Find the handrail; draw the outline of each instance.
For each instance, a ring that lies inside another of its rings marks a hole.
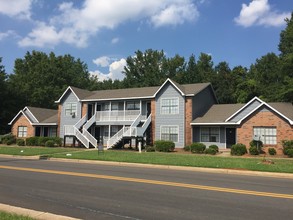
[[[74,127],[74,131],[75,135],[81,142],[86,148],[89,148],[89,141],[76,127]]]
[[[90,128],[89,127],[96,121],[96,113],[93,115],[92,116],[84,125],[84,128],[86,128],[86,130]]]
[[[123,136],[124,131],[124,127],[121,129],[113,136],[107,141],[107,149],[111,148],[117,141],[121,140],[121,139]]]
[[[83,129],[83,134],[94,147],[97,148],[97,140],[89,133],[85,127]]]
[[[95,115],[96,115],[96,121],[131,121],[135,120],[140,113],[140,111],[138,110],[131,110],[123,111],[120,110],[116,111],[97,111]]]
[[[150,114],[142,126],[142,127],[137,128],[137,135],[139,136],[143,136],[144,133],[150,124],[151,122],[151,114]]]

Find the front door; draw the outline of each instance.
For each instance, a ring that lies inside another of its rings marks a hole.
[[[231,148],[232,145],[236,144],[236,128],[226,128],[226,148]]]

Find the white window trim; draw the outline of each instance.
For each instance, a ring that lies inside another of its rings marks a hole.
[[[163,115],[175,115],[179,114],[179,97],[164,97],[166,98],[161,98],[160,103],[160,114]],[[171,99],[177,99],[178,105],[178,109],[177,107],[178,112],[174,113],[170,113],[166,114],[167,113],[162,113],[162,104],[163,102],[161,101],[166,100],[170,100]]]
[[[177,127],[178,133],[177,134],[178,138],[177,136],[177,141],[174,141],[174,143],[179,143],[179,136],[180,138],[179,133],[180,135],[179,126],[177,125],[161,125],[160,128],[160,140],[162,140],[162,127]]]
[[[255,128],[262,129],[275,129],[276,133],[277,134],[273,137],[276,137],[276,143],[272,144],[270,144],[264,143],[267,136],[270,136],[268,135],[260,135],[262,136],[260,140],[263,142],[263,144],[266,145],[277,145],[278,141],[277,142],[278,137],[277,132],[277,127],[275,126],[253,126],[253,135],[255,135]]]
[[[27,126],[21,126],[23,125],[19,126],[18,125],[17,132],[17,137],[23,138],[28,136],[27,135],[28,130]],[[21,131],[22,135],[23,136],[18,135],[20,134],[20,130],[18,129],[23,128],[22,133]],[[26,132],[25,130],[26,135],[24,137],[24,128],[26,128]]]
[[[221,131],[220,127],[216,126],[203,126],[205,127],[201,126],[200,129],[200,142],[207,143],[222,143],[220,142],[221,140]],[[219,141],[217,142],[210,142],[202,141],[202,128],[218,128],[219,130]]]
[[[67,102],[66,104],[65,102],[64,111],[64,115],[67,117],[72,117],[72,114],[73,113],[75,113],[75,116],[77,116],[78,106],[77,102]],[[67,105],[70,104],[72,105],[73,104],[77,105],[76,106],[76,110],[77,111],[73,112],[69,115],[66,114]]]

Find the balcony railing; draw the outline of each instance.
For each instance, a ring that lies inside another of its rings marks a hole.
[[[125,111],[121,110],[123,111],[97,111],[96,114],[96,121],[134,121],[140,113],[140,110],[129,110]]]

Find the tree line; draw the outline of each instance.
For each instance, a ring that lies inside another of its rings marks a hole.
[[[91,76],[86,63],[69,55],[57,56],[52,52],[48,54],[38,51],[27,52],[23,58],[15,59],[14,70],[13,74],[7,74],[0,58],[0,134],[9,132],[9,128],[7,124],[19,110],[26,106],[31,106],[47,108],[57,108],[55,102],[68,86],[73,86],[84,89],[91,90],[98,90],[153,86],[160,86],[168,77],[181,84],[211,82],[218,98],[219,103],[245,103],[255,96],[269,102],[293,102],[293,12],[290,19],[286,19],[286,28],[280,32],[280,41],[278,47],[281,54],[269,53],[259,58],[248,68],[239,65],[231,69],[228,63],[224,61],[215,65],[211,56],[205,53],[201,53],[197,58],[192,54],[187,60],[178,54],[173,57],[167,57],[163,50],[159,51],[150,49],[143,51],[137,50],[134,56],[129,56],[126,61],[126,65],[123,72],[126,77],[122,80],[110,80],[98,81],[97,77]]]

